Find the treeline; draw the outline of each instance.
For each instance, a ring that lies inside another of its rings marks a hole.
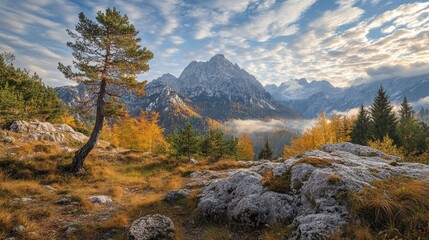
[[[58,97],[53,89],[43,84],[41,79],[35,72],[32,76],[28,70],[16,68],[13,64],[15,58],[13,54],[8,53],[0,54],[0,125],[4,126],[15,120],[22,120],[37,119],[41,121],[49,121],[54,122],[60,118],[64,113],[64,110]]]
[[[250,139],[247,135],[243,135],[239,138],[226,136],[220,129],[210,129],[205,135],[201,135],[198,131],[194,129],[190,123],[186,123],[184,127],[177,129],[166,138],[170,145],[170,154],[178,159],[185,157],[189,159],[194,155],[206,157],[213,161],[217,161],[224,157],[233,158],[239,160],[253,160],[254,156],[253,145]]]
[[[330,144],[349,141],[357,144],[370,146],[388,153],[393,154],[412,161],[424,162],[428,162],[429,153],[429,129],[428,125],[419,120],[425,113],[425,109],[417,115],[405,97],[400,107],[398,112],[395,112],[387,94],[382,87],[380,87],[372,105],[368,108],[361,106],[356,117],[349,117],[338,115],[331,115],[329,122],[323,112],[317,120],[314,127],[305,131],[301,137],[292,141],[290,146],[284,146],[283,156],[287,158],[301,153],[308,150],[318,149],[322,144]]]

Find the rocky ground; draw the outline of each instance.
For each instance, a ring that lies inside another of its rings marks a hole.
[[[364,209],[368,214],[377,210],[381,215],[386,206],[394,213],[398,207],[400,215],[404,213],[411,215],[410,209],[398,205],[407,200],[419,208],[421,215],[429,214],[429,165],[403,162],[398,158],[367,147],[346,143],[324,146],[319,150],[309,151],[290,159],[273,162],[269,161],[245,162],[225,159],[215,163],[200,159],[180,162],[161,156],[110,148],[107,144],[98,147],[86,163],[86,171],[80,176],[69,176],[63,169],[70,162],[74,149],[87,138],[67,126],[36,122],[15,122],[9,130],[0,132],[0,230],[0,239],[175,239],[271,239],[362,239],[366,237],[384,239],[394,236],[404,237],[417,236],[429,237],[429,230],[419,224],[429,219],[423,217],[412,221],[413,230],[405,236],[395,219],[398,231],[386,233],[385,238],[373,235],[375,228],[369,223],[359,235],[349,235],[351,225],[358,222],[361,226],[365,219],[357,221],[356,208],[351,207],[354,194],[366,193],[372,189],[376,190],[373,195],[382,191],[379,207]],[[378,191],[383,180],[393,182],[394,193],[387,189]],[[388,201],[399,195],[397,202]]]

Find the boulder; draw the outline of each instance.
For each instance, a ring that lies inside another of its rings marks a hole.
[[[157,214],[152,215],[148,215],[138,219],[133,222],[129,230],[129,238],[135,240],[171,240],[175,239],[174,225],[170,218]]]
[[[372,181],[385,179],[393,177],[407,177],[418,178],[429,182],[429,165],[414,163],[396,162],[400,159],[370,148],[349,143],[342,143],[333,145],[325,145],[319,150],[309,151],[283,162],[264,162],[246,169],[228,171],[216,179],[204,178],[205,182],[198,206],[199,211],[206,217],[216,219],[224,219],[232,223],[259,226],[280,222],[294,226],[293,237],[297,239],[323,239],[332,232],[337,230],[347,223],[349,215],[346,204],[338,195],[352,191],[359,191],[365,187],[370,187]],[[282,180],[280,190],[263,183],[266,171],[271,171],[273,177]],[[190,176],[200,181],[204,174],[195,172]]]
[[[65,124],[52,124],[48,122],[42,122],[35,120],[28,122],[19,120],[12,123],[10,127],[10,131],[14,132],[21,133],[27,137],[32,140],[43,140],[50,141],[58,143],[59,142],[73,141],[84,142],[89,138],[81,133],[75,131],[69,126]]]
[[[96,195],[88,197],[88,200],[93,203],[98,204],[104,204],[111,203],[114,201],[111,198],[111,197],[103,195]]]
[[[176,202],[181,199],[184,198],[185,198],[189,195],[191,191],[187,189],[177,189],[179,190],[174,190],[167,192],[164,198],[164,200],[171,203]]]

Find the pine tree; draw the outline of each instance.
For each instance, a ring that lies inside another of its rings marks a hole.
[[[2,53],[0,56],[0,125],[6,125],[13,120],[26,120],[37,119],[41,121],[58,121],[64,113],[64,109],[61,105],[61,103],[53,89],[44,85],[40,77],[36,74],[30,75],[28,70],[24,69],[22,70],[13,66],[13,62],[15,58],[13,54],[7,53]]]
[[[406,155],[415,154],[419,154],[425,151],[427,145],[421,143],[425,143],[427,137],[424,133],[424,129],[417,122],[414,118],[414,114],[413,109],[408,102],[406,97],[404,97],[399,113],[400,119],[399,117],[398,130],[399,143],[403,150]]]
[[[391,104],[390,103],[389,98],[382,86],[379,89],[372,105],[370,108],[370,117],[372,122],[371,125],[371,138],[374,140],[378,140],[382,141],[385,136],[389,136],[394,142],[396,144],[398,143],[398,139],[396,129],[397,120]]]
[[[209,156],[213,161],[217,161],[223,156],[225,149],[224,135],[223,132],[217,129],[210,129],[206,137],[208,143],[207,156]]]
[[[258,156],[258,159],[272,159],[273,152],[272,151],[271,145],[269,143],[267,139],[263,148],[262,148]]]
[[[170,134],[169,139],[170,146],[172,151],[172,155],[178,158],[181,156],[186,156],[190,160],[191,156],[199,151],[200,141],[200,136],[197,131],[193,129],[192,125],[188,122],[184,127],[178,130],[174,131],[174,133]]]
[[[66,78],[91,86],[92,90],[92,95],[87,103],[92,105],[95,100],[96,106],[96,115],[94,127],[87,143],[80,149],[75,154],[70,170],[76,174],[83,166],[84,160],[96,145],[101,131],[103,127],[105,118],[116,115],[120,108],[116,100],[119,96],[120,89],[128,89],[133,91],[138,94],[143,94],[145,82],[138,82],[136,78],[138,74],[149,70],[148,60],[152,59],[153,53],[144,48],[139,45],[141,39],[137,37],[138,32],[133,25],[129,21],[126,15],[122,16],[115,8],[108,8],[105,12],[99,11],[96,17],[96,21],[90,20],[82,13],[79,14],[79,21],[75,28],[76,32],[67,29],[68,34],[76,41],[73,43],[68,41],[67,45],[73,50],[75,72],[70,65],[69,67],[59,63],[58,68]]]
[[[353,143],[362,145],[366,145],[368,141],[370,138],[370,128],[371,122],[367,112],[363,105],[362,104],[359,110],[357,118],[353,125],[352,130],[350,134],[352,144]]]
[[[400,123],[405,122],[412,121],[413,119],[413,110],[406,97],[404,97],[403,100],[402,104],[401,102],[401,107],[399,113],[400,118],[399,121]]]

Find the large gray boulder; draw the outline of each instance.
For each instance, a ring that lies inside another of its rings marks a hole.
[[[148,215],[138,219],[133,222],[129,230],[129,238],[133,240],[171,240],[175,239],[174,225],[170,218],[157,214],[152,215]]]
[[[350,191],[359,191],[365,187],[371,186],[372,181],[385,179],[393,177],[407,177],[418,178],[429,182],[429,166],[415,163],[398,162],[399,158],[381,152],[370,148],[349,143],[329,145],[322,146],[321,150],[309,151],[280,163],[266,162],[248,168],[229,171],[217,179],[211,180],[203,189],[198,208],[204,216],[216,219],[225,219],[233,223],[252,225],[261,225],[279,222],[292,225],[294,228],[293,239],[322,239],[342,226],[347,223],[349,215],[346,204],[341,196]],[[279,191],[263,185],[263,176],[269,170],[274,177],[281,177],[287,185],[287,191]]]
[[[73,141],[84,142],[89,138],[81,133],[75,131],[69,126],[65,124],[52,124],[48,122],[42,122],[35,120],[27,122],[28,121],[14,121],[10,127],[10,131],[14,132],[21,133],[27,137],[32,140],[43,140],[50,141],[58,143],[60,142]]]

